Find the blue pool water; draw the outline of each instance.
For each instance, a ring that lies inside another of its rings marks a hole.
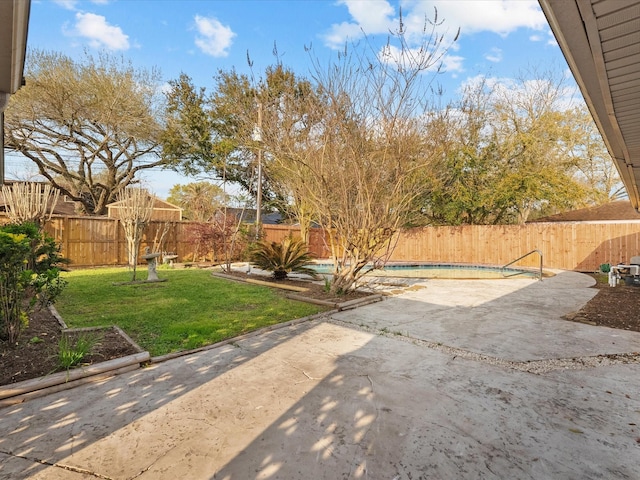
[[[513,268],[502,268],[493,266],[450,264],[390,264],[381,269],[370,270],[366,275],[375,276],[400,277],[437,279],[493,279],[516,278],[538,278],[540,270]],[[333,265],[329,263],[319,263],[311,267],[319,273],[327,274],[331,274],[333,270]]]

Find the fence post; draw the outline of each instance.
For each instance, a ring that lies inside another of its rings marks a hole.
[[[69,226],[70,218],[68,217],[62,217],[62,229],[61,234],[62,238],[60,240],[63,242],[64,254],[66,258],[70,258],[69,254],[70,250],[70,242],[69,238],[70,234],[70,224]]]
[[[116,265],[121,265],[120,248],[121,241],[120,228],[120,221],[119,219],[115,219],[116,241]]]

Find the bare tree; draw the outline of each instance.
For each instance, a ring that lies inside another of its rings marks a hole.
[[[27,84],[12,97],[5,113],[6,148],[18,152],[33,161],[41,175],[72,200],[80,203],[87,214],[105,214],[106,205],[116,200],[117,193],[137,181],[138,172],[161,165],[159,139],[162,128],[158,119],[160,113],[159,72],[134,69],[130,63],[118,58],[104,55],[95,58],[88,56],[80,63],[60,54],[36,51],[29,54],[26,71]]]
[[[2,185],[2,194],[6,208],[6,213],[13,223],[17,223],[32,222],[40,226],[50,218],[59,196],[59,191],[48,184],[44,184],[32,182],[17,182],[10,185]]]
[[[341,52],[337,59],[326,67],[315,61],[313,90],[292,92],[287,99],[281,99],[279,121],[263,126],[263,144],[272,159],[272,166],[281,182],[288,182],[291,191],[297,192],[311,208],[314,218],[328,233],[334,265],[333,292],[349,289],[370,267],[384,263],[393,247],[394,234],[412,217],[416,198],[424,194],[431,166],[440,153],[431,111],[431,84],[446,52],[443,35],[437,34],[438,22],[428,23],[420,45],[410,44],[401,20],[399,29],[379,51],[369,43],[353,45]],[[287,101],[295,103],[295,107],[287,108]]]
[[[596,205],[620,200],[626,196],[626,192],[614,163],[590,114],[585,105],[567,112],[572,130],[571,142],[568,146],[569,156],[571,156],[576,164],[578,180],[584,182],[588,189],[590,202]]]
[[[155,198],[145,189],[135,187],[122,190],[118,195],[119,207],[118,212],[118,216],[124,231],[127,243],[128,262],[133,271],[132,281],[136,281],[136,274],[140,244],[145,230],[152,216]]]

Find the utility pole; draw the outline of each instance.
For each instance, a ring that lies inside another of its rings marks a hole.
[[[260,238],[261,226],[262,190],[262,158],[263,152],[261,147],[259,145],[257,155],[257,182],[256,205],[256,238]],[[254,140],[258,142],[262,142],[262,104],[258,102],[258,115],[257,126],[254,132]]]

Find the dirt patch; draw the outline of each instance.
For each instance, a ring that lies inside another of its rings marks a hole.
[[[0,385],[5,385],[44,376],[61,370],[58,363],[58,347],[62,332],[61,325],[49,310],[45,308],[31,315],[28,327],[22,332],[18,345],[11,346],[6,342],[0,342]],[[133,354],[138,353],[136,349],[113,328],[109,328],[101,330],[89,332],[85,334],[95,338],[96,342],[90,354],[84,357],[82,361],[83,366],[90,365]]]
[[[598,289],[596,296],[590,301],[577,313],[567,316],[567,320],[594,325],[633,331],[640,331],[640,287],[635,286],[619,285],[615,287],[611,287],[600,278],[597,278],[598,282],[594,288]]]

